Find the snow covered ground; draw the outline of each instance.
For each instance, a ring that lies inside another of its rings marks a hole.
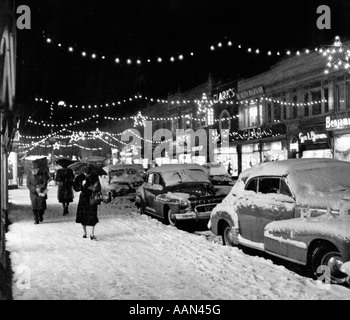
[[[76,193],[74,203],[70,205],[70,214],[62,217],[62,209],[56,198],[57,187],[51,186],[49,190],[48,209],[45,214],[43,223],[34,226],[27,187],[22,187],[9,191],[11,205],[10,218],[12,222],[6,235],[7,249],[10,253],[13,276],[12,293],[15,300],[47,299],[52,300],[71,299],[75,300],[84,299],[98,300],[103,299],[179,300],[262,299],[289,299],[293,300],[310,299],[350,299],[350,289],[334,285],[326,287],[311,279],[299,275],[283,266],[274,264],[271,260],[245,253],[239,249],[222,246],[221,239],[215,236],[208,231],[191,233],[165,225],[156,219],[138,213],[133,204],[126,200],[101,205],[99,209],[100,222],[96,228],[97,241],[82,238],[82,226],[75,223],[75,214],[79,193]]]

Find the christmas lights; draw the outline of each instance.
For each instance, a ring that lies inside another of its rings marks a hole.
[[[324,72],[327,74],[332,70],[336,70],[343,67],[345,69],[349,69],[350,65],[350,50],[345,48],[340,40],[339,36],[335,36],[335,41],[333,45],[331,48],[325,49],[320,49],[319,51],[325,58],[326,56],[328,61],[327,63],[327,67]]]

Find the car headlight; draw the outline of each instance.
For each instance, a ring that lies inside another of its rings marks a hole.
[[[189,201],[184,199],[181,199],[179,202],[179,206],[183,208],[190,206],[189,205]]]

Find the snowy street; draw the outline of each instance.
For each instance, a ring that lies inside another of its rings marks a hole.
[[[75,193],[75,198],[67,216],[62,216],[62,208],[56,199],[57,186],[49,186],[48,208],[44,216],[44,222],[34,226],[30,203],[28,189],[23,186],[9,191],[9,200],[11,207],[9,218],[12,223],[6,236],[6,246],[10,254],[12,270],[13,270],[12,293],[14,300],[60,300],[64,299],[75,300],[135,299],[146,300],[170,299],[189,300],[268,299],[286,299],[290,300],[313,299],[350,299],[350,289],[332,284],[328,289],[313,280],[297,274],[262,257],[246,254],[241,249],[222,246],[221,238],[216,237],[208,231],[190,233],[164,224],[156,219],[144,215],[140,215],[133,203],[123,199],[109,204],[103,203],[99,208],[99,222],[96,227],[97,242],[82,238],[82,226],[74,222],[79,193]]]

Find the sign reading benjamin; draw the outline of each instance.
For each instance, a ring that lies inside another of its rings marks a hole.
[[[333,130],[350,128],[350,118],[348,118],[346,117],[337,119],[333,119],[329,116],[327,116],[326,119],[326,129],[329,130]]]
[[[264,87],[262,86],[258,86],[260,87],[257,87],[237,93],[237,99],[240,100],[253,98],[260,95],[264,94]]]

